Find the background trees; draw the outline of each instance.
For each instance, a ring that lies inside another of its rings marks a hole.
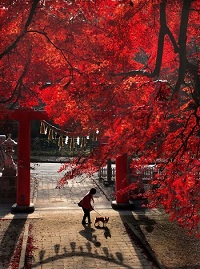
[[[200,132],[199,123],[200,118],[199,67],[199,20],[200,4],[196,0],[168,1],[109,1],[105,0],[85,1],[44,0],[18,1],[1,1],[1,24],[2,34],[0,58],[1,62],[1,96],[0,101],[1,117],[5,117],[8,111],[18,106],[25,107],[44,107],[51,118],[64,129],[76,135],[94,135],[98,128],[99,147],[89,156],[87,164],[85,158],[77,168],[84,170],[101,165],[108,157],[113,158],[126,152],[134,156],[132,164],[133,173],[140,164],[158,163],[153,184],[160,187],[151,194],[152,205],[162,204],[168,213],[182,225],[187,224],[189,229],[197,228],[199,221],[199,172],[200,168],[199,153]]]

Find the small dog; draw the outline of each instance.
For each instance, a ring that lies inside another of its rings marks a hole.
[[[99,227],[100,226],[100,222],[104,223],[103,224],[103,227],[107,227],[106,226],[109,220],[109,217],[96,217],[94,224],[94,226],[97,226],[97,223]]]

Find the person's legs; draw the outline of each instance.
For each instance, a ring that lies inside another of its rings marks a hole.
[[[82,224],[86,224],[86,218],[88,218],[88,210],[84,208],[82,208],[84,213],[83,219],[82,220]]]
[[[88,220],[88,224],[92,223],[91,222],[90,215],[90,211],[88,209],[88,216],[87,214]]]
[[[87,214],[86,213],[86,209],[82,208],[84,213],[82,221],[82,224],[86,224],[86,220]]]
[[[84,208],[82,208],[84,213],[83,219],[82,220],[82,224],[86,224],[86,218],[88,218],[88,223],[91,223],[90,216],[90,211]]]

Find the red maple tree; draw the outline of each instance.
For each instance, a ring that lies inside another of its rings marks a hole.
[[[189,229],[198,232],[200,201],[200,182],[199,178],[200,164],[200,123],[199,34],[199,22],[200,4],[198,0],[169,0],[139,1],[113,0],[78,1],[26,0],[9,1],[3,0],[0,5],[1,41],[0,57],[1,61],[0,101],[1,119],[16,107],[44,107],[51,118],[64,129],[75,135],[95,135],[98,129],[98,145],[87,159],[80,157],[74,175],[78,172],[93,171],[105,162],[107,158],[115,158],[119,155],[126,153],[132,156],[131,166],[134,172],[142,165],[156,164],[155,174],[151,184],[157,188],[147,194],[153,207],[162,205],[170,217]]]

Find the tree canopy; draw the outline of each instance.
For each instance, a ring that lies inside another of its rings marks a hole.
[[[131,166],[134,173],[140,165],[157,164],[154,178],[152,182],[157,188],[149,193],[152,207],[162,205],[171,217],[190,230],[198,232],[200,204],[200,100],[199,56],[200,50],[199,30],[200,4],[198,0],[91,0],[12,0],[2,0],[0,6],[1,41],[0,48],[1,73],[0,90],[0,101],[1,119],[5,118],[8,113],[16,107],[33,108],[44,108],[53,121],[74,136],[96,135],[98,129],[98,145],[87,159],[79,158],[76,171],[94,171],[108,159],[127,153],[132,156]],[[68,181],[66,176],[61,183]]]

